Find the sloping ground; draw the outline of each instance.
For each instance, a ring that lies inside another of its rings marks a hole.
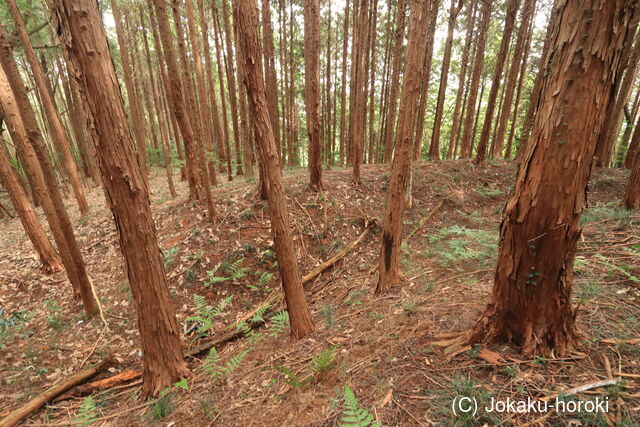
[[[628,173],[620,170],[598,170],[593,173],[575,273],[575,304],[583,342],[571,358],[523,360],[511,344],[491,344],[451,355],[434,343],[471,326],[490,295],[502,207],[513,185],[515,166],[502,162],[479,169],[464,161],[452,162],[420,162],[415,166],[413,205],[406,215],[403,268],[409,282],[376,299],[373,295],[379,246],[379,228],[374,228],[355,249],[324,274],[305,284],[317,331],[305,340],[291,342],[281,314],[245,337],[218,347],[216,352],[189,359],[192,375],[186,382],[147,404],[139,399],[139,380],[93,394],[91,401],[79,396],[56,402],[35,414],[26,425],[67,425],[93,419],[97,425],[338,425],[345,414],[344,386],[352,389],[362,406],[384,425],[482,425],[577,421],[585,425],[630,425],[640,418],[639,362],[640,308],[638,301],[640,276],[640,217],[618,208]],[[110,215],[105,208],[100,190],[92,190],[92,214],[83,221],[68,200],[87,264],[106,313],[107,330],[98,318],[85,320],[80,305],[71,298],[70,286],[64,275],[41,276],[37,259],[17,219],[0,220],[0,295],[3,319],[14,319],[5,329],[0,357],[0,416],[5,414],[54,383],[112,354],[115,364],[98,378],[140,368],[139,345],[130,292]],[[180,198],[170,201],[161,170],[152,173],[154,215],[180,323],[184,325],[183,345],[191,349],[208,337],[223,336],[241,319],[248,325],[267,309],[263,303],[279,295],[278,278],[265,204],[255,200],[254,185],[238,179],[215,190],[219,220],[215,226],[202,219],[204,208],[185,202],[185,183],[179,185]],[[363,232],[364,222],[381,218],[389,175],[386,166],[364,166],[362,187],[353,189],[350,170],[325,171],[326,192],[318,194],[307,191],[305,170],[284,171],[290,214],[301,270],[306,274],[353,241]],[[493,399],[555,398],[560,391],[610,378],[625,380],[614,387],[590,389],[578,396],[584,399],[609,397],[608,413],[500,413],[452,414],[454,397],[474,397],[482,407]],[[223,301],[230,301],[217,317],[215,307]]]

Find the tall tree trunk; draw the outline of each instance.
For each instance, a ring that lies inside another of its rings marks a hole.
[[[622,167],[624,163],[624,157],[629,148],[629,144],[633,131],[636,117],[638,112],[638,108],[640,105],[640,90],[636,92],[635,100],[630,112],[626,106],[623,108],[625,115],[625,128],[616,154],[615,165],[617,167]]]
[[[344,167],[345,163],[345,145],[346,105],[347,79],[347,56],[349,33],[349,24],[350,0],[346,0],[344,13],[343,15],[344,23],[343,36],[342,59],[341,70],[342,68],[341,89],[341,101],[339,149],[340,159],[339,164]]]
[[[119,7],[116,0],[110,0],[111,7],[116,29],[116,33],[117,37],[125,84],[130,112],[130,119],[133,126],[138,153],[138,159],[146,181],[148,174],[145,142],[146,138],[144,124],[138,98],[135,94],[135,87],[133,79],[133,71],[129,56],[130,52],[128,44],[124,33],[123,22]]]
[[[97,310],[97,306],[92,289],[91,281],[87,274],[81,252],[75,237],[71,223],[58,188],[48,156],[46,144],[39,130],[34,112],[30,104],[25,85],[21,78],[11,47],[9,40],[2,25],[0,25],[0,64],[5,74],[19,110],[20,117],[7,113],[7,109],[3,106],[10,129],[21,127],[20,121],[40,167],[43,179],[39,186],[40,199],[65,269],[76,294],[80,296],[87,315],[93,315]],[[0,99],[4,99],[7,95],[3,94]],[[23,147],[27,145],[23,140]]]
[[[306,112],[306,122],[309,139],[308,150],[309,159],[308,164],[310,179],[310,187],[314,192],[323,190],[321,157],[322,149],[322,139],[320,121],[320,9],[320,0],[305,0],[304,7],[304,52],[305,74],[305,85],[304,89]]]
[[[427,29],[430,16],[431,0],[414,0],[411,11],[406,63],[400,105],[400,113],[398,123],[398,131],[396,137],[396,152],[393,162],[385,211],[379,269],[380,274],[376,288],[376,294],[381,294],[393,286],[398,284],[402,278],[400,270],[400,253],[405,197],[410,173],[413,144],[415,117],[418,109],[420,83],[422,78],[426,53],[424,47],[427,42]]]
[[[37,216],[17,176],[10,163],[8,154],[4,145],[0,142],[0,182],[6,188],[10,198],[25,230],[39,256],[42,266],[42,272],[49,274],[61,271],[63,267],[59,256],[52,245],[38,220]],[[0,107],[0,127],[3,120],[3,114]]]
[[[366,82],[367,78],[366,69],[366,61],[365,52],[367,48],[367,35],[369,8],[369,0],[359,0],[357,26],[354,26],[355,32],[355,60],[352,66],[355,67],[355,81],[352,82],[352,89],[354,92],[354,111],[350,113],[350,139],[349,144],[353,151],[353,180],[356,186],[361,183],[360,168],[362,161],[363,142],[365,136],[364,131],[366,108]]]
[[[475,108],[482,71],[484,63],[484,57],[487,34],[491,16],[492,0],[481,0],[481,22],[479,32],[476,43],[475,54],[467,104],[468,104],[460,146],[460,158],[469,158],[471,155],[474,136],[474,118]]]
[[[247,106],[246,91],[242,90],[240,81],[243,81],[245,71],[243,67],[244,59],[242,56],[245,53],[239,48],[238,31],[237,24],[234,19],[233,31],[234,29],[234,44],[236,53],[238,90],[238,102],[240,118],[240,133],[241,139],[244,168],[245,175],[248,180],[254,178],[254,168],[252,156],[252,143],[251,132],[249,124],[248,110]]]
[[[262,12],[263,48],[264,60],[265,78],[267,93],[267,99],[269,106],[269,114],[271,121],[277,150],[280,157],[279,160],[282,164],[282,151],[280,137],[280,131],[278,109],[278,102],[277,81],[275,65],[273,34],[273,29],[271,19],[271,9],[270,0],[261,0]]]
[[[634,164],[635,159],[638,152],[640,152],[640,117],[639,117],[635,127],[634,131],[625,159],[623,166],[628,169],[631,169]]]
[[[505,23],[500,46],[496,62],[494,74],[485,111],[484,122],[474,163],[479,164],[483,164],[485,160],[487,148],[490,137],[492,126],[495,120],[494,113],[498,96],[498,91],[501,85],[502,76],[516,17],[519,6],[519,0],[509,0],[507,4]]]
[[[187,13],[187,18],[193,57],[194,57],[196,79],[199,107],[198,112],[202,130],[202,139],[197,144],[197,154],[207,207],[208,216],[211,223],[215,222],[216,216],[210,182],[205,153],[205,140],[211,145],[212,131],[208,114],[209,110],[206,96],[207,90],[203,73],[199,42],[196,26],[192,0],[186,0],[185,4]],[[215,186],[215,168],[213,168],[213,183]]]
[[[175,188],[173,181],[172,162],[169,153],[169,147],[167,127],[168,123],[166,123],[162,116],[162,108],[156,85],[157,81],[154,72],[154,68],[152,64],[147,35],[143,30],[143,37],[145,56],[149,77],[155,111],[158,121],[158,125],[161,138],[161,145],[164,164],[167,178],[167,182],[171,197],[175,198],[177,194]],[[147,28],[142,7],[141,5],[139,10],[140,22],[142,28]],[[164,73],[163,64],[158,60],[159,65],[161,68],[161,73]]]
[[[451,0],[448,24],[447,37],[445,43],[443,60],[441,68],[439,88],[434,121],[434,125],[429,152],[429,157],[433,159],[439,159],[440,143],[440,136],[443,112],[449,73],[453,40],[453,33],[455,28],[457,17],[463,5],[463,0],[459,0],[456,6],[456,0]]]
[[[447,153],[447,159],[453,159],[455,156],[455,152],[459,142],[459,135],[461,127],[461,113],[463,109],[465,99],[464,95],[468,87],[465,83],[467,76],[468,60],[471,49],[472,41],[475,38],[472,36],[475,20],[476,20],[477,2],[469,2],[467,8],[467,14],[465,42],[462,55],[458,79],[458,87],[456,92],[456,96],[452,121],[451,134],[449,138],[449,145]]]
[[[155,39],[157,46],[161,41],[163,58],[167,66],[167,74],[165,82],[165,90],[168,97],[168,103],[184,141],[186,164],[185,170],[189,187],[189,198],[197,201],[202,190],[197,158],[195,152],[197,143],[191,123],[186,114],[190,114],[185,107],[183,97],[183,86],[180,75],[169,24],[167,6],[164,0],[148,0],[154,5],[155,19],[153,13],[151,18],[157,21],[152,25]]]
[[[640,209],[640,150],[636,150],[635,157],[629,180],[626,189],[624,199],[624,204],[627,209]]]
[[[264,83],[259,63],[260,51],[260,44],[258,36],[258,16],[256,0],[245,0],[241,2],[234,2],[234,11],[239,31],[241,51],[245,52],[244,59],[245,74],[244,81],[247,90],[252,116],[255,121],[256,136],[260,155],[264,161],[269,188],[269,206],[271,227],[288,310],[291,321],[291,335],[296,338],[301,338],[313,331],[313,326],[302,286],[302,282],[294,251],[294,244],[288,224],[288,213],[278,165],[278,155],[269,116]]]
[[[619,132],[619,122],[636,77],[636,71],[638,63],[640,60],[640,37],[632,48],[630,41],[627,49],[632,50],[624,76],[621,81],[617,95],[611,103],[609,113],[600,131],[593,164],[597,167],[609,167],[615,143]]]
[[[374,163],[373,159],[374,143],[375,136],[374,133],[375,111],[376,102],[375,101],[375,74],[376,76],[377,32],[378,4],[378,0],[373,0],[371,15],[372,17],[372,22],[370,26],[370,44],[368,49],[370,53],[369,70],[369,104],[368,133],[369,145],[367,155],[368,163]]]
[[[505,152],[505,159],[511,158],[512,148],[515,135],[516,127],[518,120],[520,108],[520,103],[523,85],[525,81],[527,74],[528,58],[531,47],[533,34],[534,24],[533,13],[529,25],[526,44],[520,67],[518,82],[516,92],[512,117],[508,140]]]
[[[221,104],[222,114],[222,128],[226,153],[227,169],[227,175],[228,181],[233,181],[232,155],[230,145],[230,133],[227,106],[227,99],[225,95],[224,82],[224,62],[221,51],[222,51],[220,39],[222,37],[218,21],[217,8],[213,7],[212,9],[214,26],[214,38],[216,50],[216,57]],[[213,1],[212,6],[215,4]]]
[[[539,105],[541,94],[542,82],[549,66],[549,60],[553,57],[553,53],[550,48],[553,41],[552,38],[557,31],[555,27],[559,22],[557,18],[560,10],[558,1],[553,2],[549,23],[546,29],[546,36],[543,45],[540,62],[538,69],[530,95],[528,107],[522,129],[521,143],[518,148],[516,160],[519,160],[526,149],[525,144],[529,139],[529,137]]]
[[[527,42],[529,29],[535,6],[535,0],[524,0],[521,22],[519,27],[512,61],[507,78],[506,85],[504,92],[504,98],[505,98],[501,112],[499,116],[498,128],[494,139],[492,153],[492,158],[498,158],[502,156],[504,140],[505,135],[514,94],[518,80],[518,75],[520,70],[520,66]]]
[[[415,127],[416,131],[415,141],[413,147],[413,160],[418,160],[422,154],[422,144],[425,121],[426,109],[429,94],[430,86],[431,71],[433,59],[433,53],[436,25],[437,27],[437,16],[441,0],[431,0],[430,13],[428,28],[423,76],[420,88],[420,98]],[[411,207],[411,188],[412,178],[410,177],[410,182],[408,197],[408,207]]]
[[[15,0],[8,0],[7,3],[29,63],[43,107],[45,114],[49,124],[56,147],[60,152],[62,156],[65,169],[69,176],[73,190],[81,215],[86,215],[89,209],[81,182],[77,166],[71,152],[71,144],[62,125],[62,121],[54,103],[53,96],[50,90],[40,64],[37,59],[26,29]]]
[[[543,80],[541,97],[535,125],[518,173],[514,193],[505,208],[501,231],[501,238],[492,299],[485,312],[467,337],[468,342],[475,343],[484,338],[513,340],[521,345],[522,354],[527,358],[537,354],[565,356],[572,350],[577,340],[574,323],[576,314],[571,307],[572,276],[574,259],[581,230],[579,220],[585,201],[585,194],[599,130],[605,118],[606,107],[612,94],[612,85],[619,73],[625,42],[631,37],[630,24],[640,5],[636,2],[593,0],[586,5],[582,0],[567,0],[559,7],[559,27],[552,37],[553,58]]]
[[[234,57],[232,45],[233,43],[233,35],[230,24],[227,0],[222,0],[222,17],[226,48],[226,63],[227,79],[229,94],[230,112],[234,138],[236,160],[237,164],[236,175],[244,175],[242,168],[242,163],[240,147],[240,137],[239,124],[238,120],[239,116],[236,91],[236,85],[234,69]]]
[[[396,14],[395,35],[393,51],[393,57],[389,98],[389,104],[386,119],[384,145],[384,160],[386,163],[391,162],[392,158],[394,137],[395,133],[398,96],[400,84],[399,80],[403,53],[403,44],[405,23],[406,7],[406,0],[398,0],[396,8]]]
[[[72,65],[99,136],[95,141],[103,180],[119,234],[120,247],[125,260],[137,312],[143,352],[143,390],[146,395],[155,395],[189,373],[183,357],[178,325],[169,291],[150,207],[149,191],[136,161],[130,129],[127,125],[126,115],[100,13],[95,0],[51,0],[52,12],[56,21],[67,61]]]

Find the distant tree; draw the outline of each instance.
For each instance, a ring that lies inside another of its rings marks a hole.
[[[572,274],[577,244],[581,233],[579,221],[585,202],[585,193],[597,140],[597,133],[605,119],[604,114],[612,92],[612,84],[620,72],[624,46],[632,35],[630,24],[638,15],[639,1],[591,1],[588,9],[582,0],[569,0],[561,3],[550,49],[554,54],[543,79],[539,107],[518,175],[514,192],[504,210],[499,251],[492,299],[483,315],[466,337],[466,342],[475,343],[485,339],[510,339],[521,345],[522,354],[529,357],[537,354],[563,356],[568,354],[576,344],[575,313],[571,308]]]
[[[103,181],[117,227],[121,250],[124,256],[137,314],[143,352],[143,390],[146,395],[155,395],[187,374],[188,370],[183,357],[178,325],[167,283],[150,207],[149,192],[136,159],[131,131],[127,124],[126,115],[99,9],[95,0],[51,0],[50,4],[66,58],[80,87],[98,136],[95,141]]]
[[[305,47],[304,51],[305,69],[305,81],[304,94],[306,110],[306,121],[309,138],[309,161],[308,165],[310,176],[310,188],[315,191],[323,190],[321,157],[322,149],[322,129],[320,123],[320,20],[320,0],[305,0],[304,7],[304,37]]]

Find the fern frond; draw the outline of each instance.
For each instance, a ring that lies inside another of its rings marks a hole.
[[[323,350],[317,357],[312,360],[312,370],[317,373],[326,371],[330,369],[333,363],[333,359],[338,347],[336,346],[332,346],[327,349]]]
[[[215,347],[212,347],[209,351],[208,355],[205,359],[204,367],[204,371],[210,375],[211,377],[216,378],[224,374],[224,369],[220,365],[221,360],[219,355]]]
[[[242,362],[247,355],[250,349],[246,349],[243,351],[233,356],[227,361],[225,365],[222,369],[226,375],[230,375],[234,371],[235,371]]]
[[[259,307],[254,314],[251,320],[252,323],[265,323],[264,314],[268,311],[271,306],[270,302],[265,304]]]
[[[228,306],[233,298],[233,295],[230,295],[230,296],[224,299],[219,303],[218,304],[212,312],[212,317],[215,317],[221,314],[224,309]]]
[[[96,403],[91,395],[88,395],[83,401],[78,411],[78,413],[73,423],[80,426],[87,426],[92,424],[97,421],[99,417]]]
[[[282,310],[274,315],[271,319],[271,323],[269,325],[269,329],[270,331],[269,336],[276,337],[280,335],[289,324],[289,316],[287,310]]]
[[[341,420],[340,427],[380,427],[380,422],[374,422],[373,416],[369,412],[369,411],[361,407],[353,391],[348,386],[344,386],[344,400],[345,408]]]

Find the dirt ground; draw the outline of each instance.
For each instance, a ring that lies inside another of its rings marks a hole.
[[[284,177],[291,223],[303,274],[308,273],[362,235],[365,222],[377,224],[347,256],[305,286],[317,332],[298,342],[290,340],[283,314],[268,319],[265,326],[218,347],[216,352],[189,358],[191,377],[149,402],[141,400],[139,379],[92,394],[55,401],[33,414],[23,425],[125,425],[334,426],[345,422],[352,401],[345,399],[345,386],[355,394],[360,406],[383,425],[640,425],[640,215],[619,208],[629,171],[596,169],[592,174],[574,274],[574,304],[582,342],[569,358],[522,359],[511,343],[491,343],[448,355],[442,342],[473,325],[490,296],[502,208],[513,186],[515,165],[501,161],[479,169],[465,161],[416,163],[414,170],[413,205],[405,216],[402,265],[408,282],[380,297],[374,297],[380,227],[389,175],[386,165],[364,165],[362,186],[354,190],[349,169],[324,171],[326,192],[318,194],[307,190],[306,169],[285,170]],[[86,320],[64,273],[47,276],[40,274],[38,259],[17,218],[0,219],[0,416],[4,416],[56,382],[111,356],[111,364],[93,380],[141,368],[141,355],[131,294],[111,217],[100,188],[89,190],[92,210],[89,216],[81,219],[71,197],[67,202],[86,263],[105,312],[106,327],[98,316]],[[239,323],[260,325],[266,302],[280,297],[279,280],[265,203],[256,199],[255,184],[240,177],[215,189],[219,223],[212,225],[204,217],[205,208],[186,201],[186,183],[178,183],[178,198],[171,200],[162,170],[152,170],[151,182],[154,217],[186,350],[227,333]],[[607,400],[608,412],[489,413],[482,408],[493,400],[554,399]],[[475,414],[451,410],[460,397],[475,398],[481,409]],[[585,385],[587,390],[571,397],[570,389]],[[617,384],[597,387],[593,383],[606,380]],[[7,195],[0,192],[0,200],[8,207]],[[214,308],[226,300],[226,307]]]

